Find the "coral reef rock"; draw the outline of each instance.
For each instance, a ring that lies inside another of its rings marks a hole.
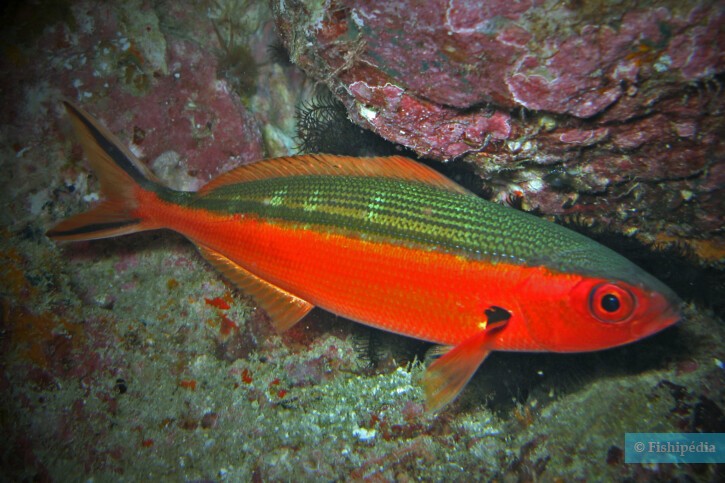
[[[638,7],[626,2],[530,2],[418,1],[376,2],[364,0],[321,2],[296,0],[272,2],[278,28],[294,62],[319,81],[326,83],[347,107],[351,120],[430,159],[445,160],[461,158],[474,164],[484,179],[493,180],[497,198],[524,197],[526,206],[540,208],[545,214],[595,216],[628,233],[638,232],[651,240],[664,234],[677,239],[706,238],[722,253],[723,113],[722,83],[725,59],[719,46],[725,45],[725,10],[720,2],[651,2]]]

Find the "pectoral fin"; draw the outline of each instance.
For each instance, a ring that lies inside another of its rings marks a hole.
[[[443,355],[429,366],[423,378],[423,386],[426,397],[426,409],[430,412],[437,411],[457,397],[481,364],[491,352],[487,343],[492,333],[504,327],[511,316],[511,313],[499,307],[491,307],[485,311],[488,318],[485,329],[444,353]],[[447,349],[444,347],[436,352],[443,352]]]
[[[305,316],[314,306],[306,301],[297,297],[282,289],[256,276],[220,253],[202,245],[196,244],[203,257],[228,279],[244,292],[253,297],[269,316],[276,331],[280,333],[290,328]]]

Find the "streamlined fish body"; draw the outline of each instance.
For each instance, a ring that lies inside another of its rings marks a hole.
[[[404,157],[358,158],[319,154],[275,158],[240,167],[216,178],[196,193],[174,191],[165,187],[115,137],[78,106],[65,105],[94,171],[98,174],[104,201],[92,210],[63,221],[47,233],[56,240],[87,240],[163,228],[177,231],[190,239],[209,262],[266,310],[278,331],[291,327],[316,306],[364,324],[443,345],[442,356],[429,366],[423,381],[429,410],[440,409],[457,395],[489,353],[494,350],[573,352],[599,350],[636,341],[677,322],[679,300],[666,286],[619,255],[589,239],[553,223],[481,199],[430,168]]]

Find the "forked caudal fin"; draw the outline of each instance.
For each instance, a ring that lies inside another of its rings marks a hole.
[[[143,221],[132,214],[138,205],[137,195],[142,190],[156,190],[160,188],[154,176],[118,139],[83,110],[70,102],[64,100],[64,104],[78,138],[93,170],[99,178],[103,202],[91,210],[72,217],[61,222],[47,232],[47,236],[57,240],[87,240],[111,237],[151,229],[155,227],[144,225]]]

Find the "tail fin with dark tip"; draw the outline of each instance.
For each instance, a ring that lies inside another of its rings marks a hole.
[[[100,180],[102,202],[93,209],[72,217],[61,222],[47,232],[47,236],[57,240],[87,240],[111,237],[156,228],[147,224],[134,214],[139,204],[138,197],[139,193],[145,190],[155,191],[161,188],[153,174],[112,134],[82,109],[67,101],[63,101],[75,131],[92,168]]]

